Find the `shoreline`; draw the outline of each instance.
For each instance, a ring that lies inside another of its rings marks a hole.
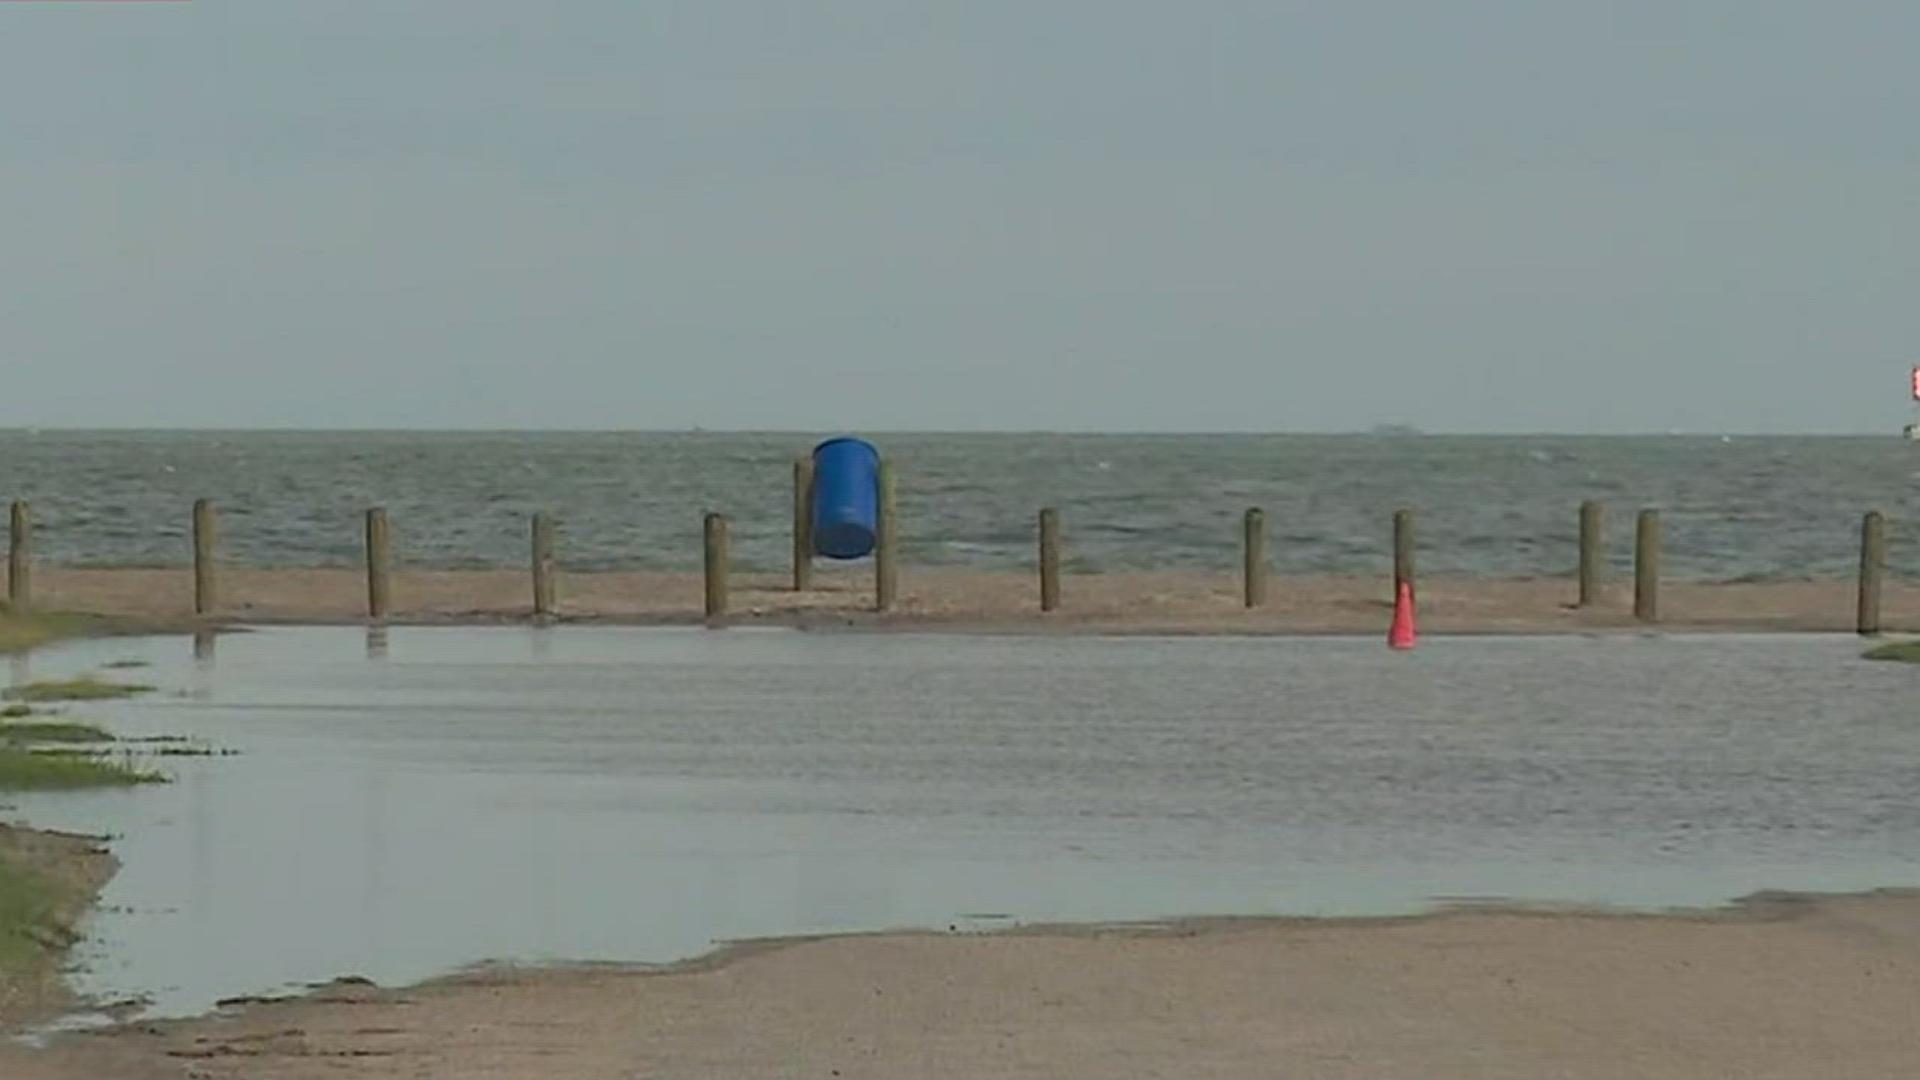
[[[99,837],[0,822],[0,879],[0,929],[10,940],[0,941],[0,1032],[26,1024],[51,1020],[81,1004],[62,973],[71,948],[80,939],[78,928],[94,908],[100,892],[118,869],[118,861]]]
[[[672,965],[484,965],[412,986],[384,989],[344,976],[297,997],[241,1001],[197,1019],[139,1022],[52,1037],[43,1051],[0,1043],[0,1072],[27,1080],[159,1075],[286,1080],[322,1075],[549,1077],[686,1076],[998,1077],[1181,1074],[1347,1078],[1590,1077],[1875,1077],[1895,1075],[1920,1052],[1910,1017],[1920,1002],[1920,890],[1891,889],[1849,894],[1757,893],[1708,910],[1644,911],[1479,903],[1391,917],[1203,917],[1139,924],[1033,925],[986,933],[900,931],[739,941]]]
[[[733,574],[727,625],[982,632],[1273,635],[1384,633],[1392,612],[1391,585],[1381,577],[1298,577],[1270,579],[1270,603],[1256,611],[1243,608],[1238,574],[1167,572],[1070,575],[1062,580],[1062,610],[1041,614],[1036,577],[1022,571],[963,571],[905,567],[896,611],[874,613],[870,569],[821,568],[810,591],[792,592],[786,574]],[[1662,584],[1658,623],[1635,620],[1631,582],[1611,582],[1593,608],[1575,609],[1573,580],[1558,578],[1429,578],[1418,589],[1421,632],[1433,634],[1519,634],[1607,632],[1854,632],[1857,585],[1851,580],[1710,583],[1675,581]],[[191,568],[108,568],[36,567],[35,608],[173,629],[235,624],[366,624],[365,572],[352,568],[222,569],[217,610],[204,618],[194,616]],[[534,622],[530,578],[524,570],[399,570],[393,574],[390,625]],[[642,625],[706,624],[699,573],[634,572],[561,573],[555,622]],[[1920,583],[1892,579],[1884,587],[1881,625],[1889,632],[1920,631]]]

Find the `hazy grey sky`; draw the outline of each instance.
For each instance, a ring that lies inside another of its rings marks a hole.
[[[1920,4],[1734,0],[1719,3],[1024,0],[797,2],[790,0],[196,0],[182,4],[0,3],[0,425],[1333,430],[1395,420],[1459,431],[1895,431],[1907,417],[1905,372],[1920,344]]]

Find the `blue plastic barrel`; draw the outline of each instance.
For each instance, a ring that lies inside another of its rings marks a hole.
[[[877,533],[879,452],[872,444],[858,438],[844,437],[826,441],[814,448],[813,513],[813,537],[816,553],[835,559],[858,559],[873,552]]]

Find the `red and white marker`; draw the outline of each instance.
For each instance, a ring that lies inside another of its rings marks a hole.
[[[1401,581],[1398,586],[1394,615],[1388,636],[1389,647],[1398,650],[1412,650],[1416,646],[1418,638],[1414,596],[1410,582]]]

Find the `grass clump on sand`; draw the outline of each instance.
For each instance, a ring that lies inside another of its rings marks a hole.
[[[115,742],[115,737],[97,726],[82,723],[50,720],[24,723],[0,723],[0,743],[40,743],[77,744]]]
[[[40,963],[50,946],[58,947],[70,943],[62,939],[58,928],[63,924],[53,916],[62,905],[57,887],[47,876],[0,853],[0,991]]]
[[[24,651],[46,643],[87,633],[95,621],[82,616],[28,613],[15,613],[0,603],[0,654]]]
[[[33,750],[14,745],[0,745],[0,791],[65,790],[99,787],[118,787],[165,782],[166,778],[156,773],[138,768],[123,758],[82,752]]]
[[[0,1023],[52,1017],[72,1001],[59,972],[62,953],[78,939],[76,925],[114,868],[114,860],[91,838],[37,832],[0,825]]]
[[[57,928],[62,924],[53,916],[62,905],[59,889],[50,878],[0,852],[0,984],[4,984],[11,973],[18,973],[32,966],[49,947],[65,945]]]
[[[0,696],[14,701],[35,703],[121,699],[152,691],[154,687],[145,685],[112,683],[89,676],[83,676],[73,679],[35,682],[5,690]]]
[[[17,719],[30,716],[34,713],[30,706],[23,704],[13,704],[0,709],[0,719]]]
[[[1871,649],[1864,654],[1864,658],[1872,660],[1920,663],[1920,640],[1911,640],[1884,644]]]

